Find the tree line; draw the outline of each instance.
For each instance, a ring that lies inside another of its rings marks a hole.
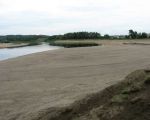
[[[48,37],[44,35],[7,35],[5,36],[0,36],[0,42],[6,43],[13,42],[34,42],[38,40],[39,38]]]
[[[97,39],[101,38],[101,34],[97,32],[75,32],[71,33],[67,33],[63,35],[54,35],[49,37],[49,40],[61,39],[59,40],[63,39],[61,40],[72,39]]]
[[[45,42],[56,40],[66,40],[70,39],[68,40],[74,39],[72,40],[78,39],[76,40],[91,39],[143,39],[150,38],[150,35],[149,34],[145,32],[139,33],[138,32],[133,30],[129,30],[129,34],[127,35],[112,35],[114,36],[107,34],[106,34],[102,36],[100,33],[96,32],[77,32],[67,33],[63,35],[54,35],[50,36],[44,35],[12,35],[0,36],[0,42],[31,42],[38,41],[39,38],[46,38],[46,41]]]
[[[67,33],[63,35],[54,35],[49,37],[49,40],[60,40],[75,39],[79,39],[77,40],[84,39],[141,39],[150,38],[150,35],[149,34],[145,32],[139,33],[137,31],[129,30],[129,34],[127,35],[115,35],[111,36],[113,35],[106,34],[102,36],[100,33],[96,32],[79,32]]]
[[[129,36],[127,36],[131,39],[139,39],[150,38],[149,34],[145,32],[139,33],[137,31],[129,30]]]

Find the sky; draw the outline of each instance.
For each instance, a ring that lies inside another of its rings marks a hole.
[[[43,34],[47,35],[62,34],[69,32],[85,31],[94,32],[98,32],[102,34],[112,34],[110,35],[120,34],[118,35],[128,34],[128,30],[131,29],[137,30],[139,32],[146,32],[150,33],[150,15],[149,13],[150,9],[149,4],[150,6],[150,0],[0,0],[0,35],[13,34]]]

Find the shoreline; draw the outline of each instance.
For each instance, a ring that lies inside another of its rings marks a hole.
[[[1,60],[0,61],[0,62],[7,61],[12,59],[16,59],[21,57],[25,57],[29,55],[32,55],[41,53],[51,51],[55,51],[59,49],[54,49],[52,50],[47,50],[34,53],[31,53],[19,56],[9,58]]]
[[[0,49],[0,55],[1,53],[0,60],[1,61],[6,61],[4,60],[14,59],[18,57],[27,56],[25,55],[30,55],[42,52],[56,50],[62,48],[60,47],[50,46],[46,44],[42,44],[40,45],[29,46],[19,47],[11,48],[5,49],[7,48],[3,49]]]
[[[18,44],[8,43],[0,43],[0,49],[9,48],[13,48],[24,47],[28,46],[28,44],[22,43]]]

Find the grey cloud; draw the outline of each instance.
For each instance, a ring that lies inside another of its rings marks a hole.
[[[135,4],[135,0],[130,1],[128,0],[91,0],[83,1],[85,0],[61,0],[59,3],[59,0],[54,1],[50,0],[44,0],[45,4],[46,3],[52,3],[46,6],[46,4],[41,5],[39,1],[44,2],[40,0],[36,3],[38,3],[38,7],[30,5],[29,9],[27,5],[21,7],[19,6],[17,7],[13,2],[14,8],[9,8],[5,6],[3,9],[0,1],[0,34],[14,32],[14,34],[20,32],[23,34],[26,33],[32,33],[51,34],[58,34],[67,32],[80,31],[95,31],[99,32],[103,34],[107,33],[112,34],[127,34],[128,29],[134,29],[139,31],[143,31],[150,32],[149,24],[150,25],[149,21],[150,19],[148,3],[146,4],[143,2],[148,2],[148,0],[144,0]],[[1,0],[4,1],[9,1],[7,0]],[[140,6],[141,2],[143,4]],[[20,0],[15,0],[18,1]],[[24,1],[26,0],[21,0]]]

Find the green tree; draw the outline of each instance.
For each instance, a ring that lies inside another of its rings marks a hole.
[[[110,39],[110,35],[106,34],[104,35],[104,39]]]
[[[139,38],[138,37],[138,33],[136,31],[130,30],[129,31],[129,37],[133,39]]]
[[[144,32],[141,34],[141,38],[148,38],[148,34]]]

